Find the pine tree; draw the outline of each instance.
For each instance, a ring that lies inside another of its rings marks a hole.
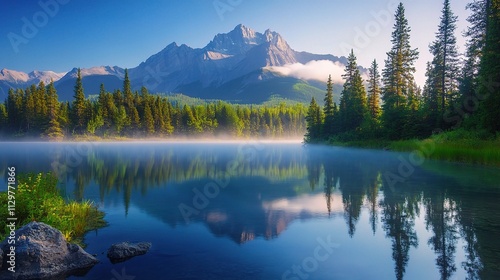
[[[479,96],[480,96],[486,99],[480,104],[481,108],[482,126],[492,132],[496,132],[500,131],[500,122],[498,121],[500,118],[500,82],[500,50],[500,0],[486,0],[487,21],[485,43],[480,65],[479,78]]]
[[[140,126],[140,117],[136,105],[134,101],[134,96],[132,92],[131,85],[128,74],[128,69],[125,69],[125,75],[123,87],[123,91],[125,107],[128,118],[129,116],[129,121],[128,121],[131,130],[135,130],[139,128]]]
[[[0,104],[0,133],[3,133],[7,131],[8,127],[8,123],[9,121],[6,107],[4,104]]]
[[[475,0],[471,3],[467,4],[466,8],[471,11],[471,13],[467,20],[469,24],[463,35],[468,38],[466,46],[466,56],[460,80],[459,90],[461,94],[461,102],[464,112],[473,113],[469,106],[465,103],[477,97],[479,66],[485,42],[487,21],[486,0]]]
[[[18,133],[23,131],[23,105],[24,103],[23,98],[24,94],[22,90],[18,89],[16,92],[11,88],[8,93],[7,104],[7,110],[9,121],[9,130],[13,133]]]
[[[46,101],[48,112],[49,118],[49,122],[46,129],[44,133],[45,137],[51,140],[60,140],[64,138],[64,135],[59,122],[59,113],[60,105],[58,100],[58,96],[52,80],[48,88]]]
[[[369,70],[368,89],[368,107],[370,115],[372,119],[378,119],[381,113],[380,104],[380,95],[381,91],[380,86],[380,75],[377,62],[374,59]]]
[[[86,107],[85,96],[82,81],[81,72],[78,67],[77,77],[75,86],[74,90],[75,94],[71,109],[72,113],[72,121],[74,129],[78,132],[82,132],[86,127],[86,120],[87,122],[86,113]]]
[[[35,105],[35,116],[34,123],[35,129],[37,133],[44,131],[46,125],[49,120],[47,101],[46,94],[47,96],[47,89],[45,83],[41,80],[35,91],[34,99]],[[32,91],[34,88],[32,86]]]
[[[154,120],[149,103],[146,103],[144,111],[144,123],[147,135],[153,135],[155,132]]]
[[[165,98],[158,102],[161,102],[162,120],[160,128],[161,133],[168,135],[170,135],[174,133],[174,128],[172,124],[171,114],[172,110],[172,107],[170,102]]]
[[[323,110],[325,118],[323,129],[322,133],[325,139],[327,139],[334,134],[335,130],[336,107],[333,101],[333,84],[332,79],[330,74],[327,83],[327,91],[324,100],[324,104]]]
[[[59,108],[59,104],[58,97],[54,84],[54,83],[51,79],[47,92],[46,102],[48,111],[48,115],[50,120],[54,119],[58,119]]]
[[[459,68],[458,64],[459,62],[458,53],[456,43],[456,38],[454,33],[456,28],[457,16],[454,15],[451,9],[449,0],[445,0],[442,12],[441,19],[436,36],[436,40],[430,46],[430,52],[433,54],[434,58],[432,62],[433,72],[436,76],[434,77],[439,83],[437,89],[440,100],[439,107],[439,115],[443,115],[453,101],[454,96],[456,95],[458,90]],[[439,125],[442,119],[443,118],[438,118],[438,125],[442,127],[445,124]]]
[[[389,138],[394,139],[401,137],[399,130],[403,127],[407,120],[404,118],[408,88],[413,83],[414,79],[413,75],[415,71],[414,63],[418,57],[418,53],[417,49],[412,49],[410,45],[410,35],[411,29],[405,16],[405,9],[402,3],[400,3],[395,14],[395,22],[391,40],[392,45],[391,49],[387,54],[387,58],[385,61],[385,67],[382,72],[382,76],[383,86],[382,90],[383,108],[382,120],[387,134]]]
[[[122,104],[115,109],[114,116],[114,120],[115,128],[117,133],[120,134],[125,126],[129,125],[128,120],[129,122],[129,119],[126,113],[125,107]]]
[[[323,117],[321,109],[313,97],[310,104],[307,114],[306,119],[306,129],[305,142],[311,143],[312,142],[316,142],[320,140],[321,136],[321,128],[323,124]]]
[[[98,111],[102,117],[104,122],[109,119],[109,111],[106,105],[107,95],[107,93],[105,89],[104,84],[101,83],[100,88],[100,92],[98,98],[97,105],[98,103]]]
[[[352,131],[358,129],[363,122],[367,109],[367,100],[366,93],[360,73],[357,64],[357,59],[352,50],[351,50],[345,70],[345,74],[342,76],[345,81],[341,95],[339,112],[340,116],[342,132]]]
[[[25,92],[25,96],[23,100],[24,102],[23,108],[24,116],[24,126],[26,127],[26,131],[30,131],[35,125],[37,116],[36,116],[35,95],[37,94],[32,93],[30,89],[28,87]]]

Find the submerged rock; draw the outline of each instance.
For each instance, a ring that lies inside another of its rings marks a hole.
[[[15,254],[15,273],[8,271],[5,264],[0,272],[0,279],[63,279],[67,276],[73,274],[79,274],[89,269],[99,261],[86,252],[78,245],[68,243],[60,231],[44,223],[32,222],[16,230]],[[0,244],[0,248],[5,252],[11,245],[7,244],[7,239]]]
[[[124,261],[136,256],[145,254],[151,247],[151,243],[145,242],[133,243],[125,242],[114,244],[108,249],[107,256],[113,263]]]

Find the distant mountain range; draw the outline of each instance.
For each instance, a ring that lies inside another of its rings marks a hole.
[[[183,44],[172,43],[134,68],[129,69],[129,74],[134,90],[144,86],[152,93],[182,93],[189,96],[207,99],[219,99],[242,103],[260,103],[275,98],[279,98],[309,103],[312,95],[322,102],[325,90],[325,83],[328,74],[318,77],[310,74],[319,67],[337,69],[342,69],[346,63],[346,58],[329,55],[321,55],[293,50],[281,35],[268,29],[262,34],[240,24],[228,33],[218,34],[203,48],[192,48]],[[34,83],[54,81],[60,100],[72,100],[77,68],[65,73],[57,73],[50,71],[36,71],[25,73],[6,69],[0,70],[0,92],[6,93],[11,88],[24,88]],[[102,66],[81,70],[86,95],[97,94],[101,83],[105,85],[106,90],[122,89],[125,69],[115,66]],[[339,84],[334,93],[339,94]]]

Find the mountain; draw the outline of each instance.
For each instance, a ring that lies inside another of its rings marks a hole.
[[[136,67],[128,70],[132,85],[137,90],[144,86],[154,93],[182,93],[189,96],[207,99],[218,99],[243,103],[260,103],[275,98],[289,99],[308,103],[313,96],[322,101],[326,87],[325,82],[328,76],[327,70],[317,78],[309,75],[313,62],[327,63],[331,67],[343,68],[347,58],[330,55],[321,55],[295,51],[279,33],[270,30],[260,33],[240,24],[228,33],[217,34],[204,48],[192,48],[184,44],[171,43],[159,52],[153,55]],[[102,66],[88,69],[82,69],[83,85],[87,95],[98,93],[100,84],[104,83],[106,90],[110,91],[123,88],[124,69],[117,67]],[[77,68],[75,67],[55,82],[61,100],[72,100]],[[9,70],[7,83],[0,80],[4,87],[26,87],[26,82],[15,83],[17,81],[26,81],[24,73]],[[337,95],[340,91],[340,84],[333,87]]]
[[[101,66],[99,67],[85,68],[81,70],[83,88],[87,95],[92,94],[98,94],[100,90],[100,85],[104,83],[106,90],[111,91],[115,89],[121,89],[123,86],[124,74],[125,70],[117,66],[109,67],[111,66]],[[59,97],[59,100],[68,101],[73,100],[75,82],[76,82],[78,68],[74,68],[59,80],[55,84]]]
[[[282,98],[308,102],[312,95],[322,101],[325,88],[324,81],[328,78],[326,73],[321,82],[307,80],[273,71],[275,67],[281,67],[297,64],[306,64],[312,61],[323,60],[342,65],[346,64],[346,58],[329,55],[320,55],[293,50],[281,35],[268,29],[262,34],[240,24],[228,33],[218,34],[203,48],[192,48],[183,44],[172,43],[158,53],[152,56],[135,68],[130,69],[130,75],[133,86],[143,85],[153,92],[162,92],[166,93],[179,92],[194,97],[209,99],[221,99],[234,102],[253,103],[265,102],[271,98]]]
[[[32,84],[39,84],[41,80],[46,84],[50,83],[50,80],[57,81],[67,73],[58,73],[51,71],[33,71],[29,73],[6,69],[0,70],[0,94],[4,93],[6,97],[9,88],[24,88],[29,86]]]

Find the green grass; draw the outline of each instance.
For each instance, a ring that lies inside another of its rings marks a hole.
[[[327,142],[330,145],[346,147],[355,147],[375,149],[386,149],[404,152],[421,151],[426,158],[439,160],[495,166],[500,167],[500,134],[494,135],[482,130],[471,131],[462,129],[452,131],[444,132],[423,140],[417,139],[396,141],[392,141],[381,139],[372,139],[354,140],[357,138],[348,136],[334,138]]]
[[[370,149],[381,149],[385,148],[389,146],[391,142],[386,140],[378,140],[371,139],[367,140],[349,141],[344,142],[340,141],[329,141],[328,144],[331,145],[345,147],[356,147]]]
[[[457,130],[436,135],[424,140],[409,140],[393,142],[388,146],[391,150],[400,151],[426,150],[426,156],[431,159],[487,165],[496,166],[500,166],[500,137],[496,137],[480,131],[473,131]]]
[[[15,217],[17,218],[16,229],[32,221],[36,221],[45,223],[61,231],[68,242],[84,245],[82,242],[84,234],[88,231],[105,226],[104,213],[100,211],[90,201],[79,202],[71,201],[69,202],[65,201],[57,187],[57,180],[51,173],[46,174],[36,174],[18,175],[18,184],[15,193]],[[0,210],[0,240],[3,240],[8,234],[6,225],[8,214],[7,209],[8,197],[6,192],[0,192],[0,203],[3,207]]]

